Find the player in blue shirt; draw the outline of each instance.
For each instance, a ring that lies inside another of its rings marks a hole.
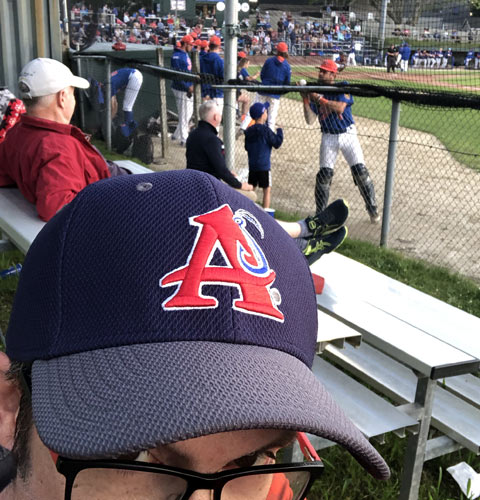
[[[442,65],[442,68],[445,69],[447,68],[448,62],[450,62],[452,70],[454,68],[454,64],[455,58],[454,60],[453,52],[451,48],[448,48],[448,49],[444,54]]]
[[[134,120],[133,107],[143,82],[143,76],[137,69],[131,68],[122,68],[111,73],[111,101],[112,119],[117,115],[118,107],[117,94],[121,91],[125,91],[122,107],[124,118],[124,122],[120,128],[122,134],[126,137],[130,137],[138,125]]]
[[[172,136],[172,140],[179,140],[181,145],[185,145],[189,132],[189,122],[193,113],[193,83],[189,81],[173,80],[171,85],[173,93],[175,97],[178,114],[178,124]],[[180,40],[180,47],[175,48],[171,58],[171,65],[172,69],[188,73],[192,73],[192,63],[189,54],[192,49],[194,41],[192,36],[186,35]]]
[[[312,124],[317,117],[322,131],[322,140],[320,150],[320,168],[316,177],[315,193],[316,209],[318,214],[327,207],[335,163],[340,150],[350,167],[355,182],[366,205],[366,209],[372,223],[376,223],[380,220],[375,195],[374,186],[364,162],[363,152],[358,137],[351,110],[353,98],[350,94],[340,93],[327,93],[323,95],[312,93],[303,94],[304,113],[307,123]],[[338,71],[336,63],[332,60],[326,59],[319,68],[319,85],[333,85]]]
[[[212,36],[209,41],[209,52],[204,55],[200,60],[200,65],[201,73],[204,74],[212,75],[211,82],[215,84],[219,84],[223,83],[224,75],[224,62],[220,55],[221,45],[221,39],[217,36]],[[202,85],[202,97],[206,100],[210,99],[214,100],[219,108],[223,110],[223,104],[224,94],[222,89],[215,89],[208,83]]]
[[[402,72],[407,72],[411,53],[411,49],[407,42],[403,42],[399,50],[399,52],[401,55],[400,67]]]
[[[468,67],[471,61],[474,59],[475,53],[473,50],[469,50],[471,51],[468,51],[464,62],[465,66],[465,69],[468,69]]]
[[[277,44],[277,55],[269,58],[265,62],[262,68],[260,76],[263,85],[290,85],[291,73],[291,69],[287,60],[288,56],[288,46],[284,41]],[[279,105],[280,95],[269,92],[257,92],[254,102],[269,103],[268,116],[268,125],[274,132],[276,119],[279,109]]]

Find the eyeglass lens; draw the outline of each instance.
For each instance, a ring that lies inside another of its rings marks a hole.
[[[86,469],[79,472],[76,477],[72,489],[71,500],[184,500],[188,487],[187,480],[173,475],[140,471],[131,471],[119,469],[105,469]],[[260,474],[245,476],[229,480],[222,489],[221,500],[267,500],[278,500],[288,498],[295,500],[300,500],[310,479],[310,473],[306,471],[292,471],[267,474]]]

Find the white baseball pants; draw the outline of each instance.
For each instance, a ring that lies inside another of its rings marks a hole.
[[[122,107],[123,111],[132,111],[135,102],[143,82],[143,76],[137,69],[134,72],[130,74],[124,96],[123,103]]]
[[[355,125],[351,125],[344,134],[334,134],[322,133],[322,138],[320,150],[320,168],[331,168],[333,171],[339,151],[341,151],[350,168],[351,166],[359,164],[365,164],[363,152],[359,141]]]
[[[193,97],[187,97],[187,93],[176,89],[172,89],[176,102],[177,109],[178,115],[178,123],[176,128],[172,136],[173,140],[178,140],[182,142],[186,142],[189,134],[189,123],[193,113]]]

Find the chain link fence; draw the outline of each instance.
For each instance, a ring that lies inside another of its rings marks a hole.
[[[336,161],[330,192],[330,201],[341,197],[347,200],[351,209],[348,223],[349,237],[378,244],[382,243],[406,255],[444,267],[480,282],[480,152],[478,136],[480,113],[475,107],[453,107],[456,98],[450,100],[450,107],[422,104],[422,93],[420,88],[413,103],[398,99],[399,123],[397,135],[392,135],[392,99],[384,96],[364,97],[365,93],[351,91],[354,99],[352,110],[367,169],[374,184],[380,215],[384,212],[385,187],[387,179],[392,190],[391,209],[379,224],[372,224],[359,190],[355,184],[349,166],[340,152]],[[319,154],[322,137],[318,121],[310,125],[305,122],[301,94],[292,86],[292,91],[281,95],[276,125],[283,128],[285,138],[281,148],[272,151],[272,209],[301,217],[315,212],[315,181],[319,166]],[[144,134],[148,123],[158,119],[161,102],[166,103],[168,136],[161,145],[156,130],[157,144],[153,162],[150,166],[153,170],[182,169],[186,167],[185,146],[169,138],[177,124],[177,111],[171,88],[171,78],[184,78],[186,75],[171,73],[163,76],[142,67],[141,63],[133,63],[143,74],[143,84],[134,107],[135,118],[140,124],[140,134]],[[103,112],[84,96],[82,115],[85,129],[100,134]],[[306,66],[304,57],[298,64],[292,61],[292,85],[301,78],[314,82],[320,58],[312,57]],[[248,160],[243,135],[237,134],[234,151],[226,151],[226,155],[235,154],[235,172],[245,179],[248,174]],[[104,81],[105,62],[86,58],[81,65],[82,76]],[[358,77],[358,68],[347,68],[336,79],[354,82]],[[253,104],[257,94],[248,86],[234,86],[239,92],[243,87]],[[257,58],[250,68],[251,75],[261,67],[263,60]],[[159,83],[162,77],[166,84],[162,96]],[[123,63],[113,60],[112,71]],[[166,54],[164,67],[169,67],[169,60]],[[387,177],[387,164],[393,176]],[[190,126],[194,126],[195,113]],[[125,153],[131,154],[131,146]],[[197,97],[196,106],[201,103]]]

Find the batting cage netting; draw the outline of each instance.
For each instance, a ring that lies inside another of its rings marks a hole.
[[[130,38],[135,28],[127,23],[110,30],[98,27],[96,43],[78,54],[78,71],[94,84],[81,98],[78,116],[86,130],[105,138],[107,61],[112,73],[123,68],[136,69],[143,77],[131,111],[137,126],[128,140],[118,146],[119,128],[124,125],[123,104],[128,92],[115,90],[118,106],[111,133],[113,148],[146,162],[153,170],[186,168],[184,139],[178,131],[179,111],[194,102],[194,112],[186,127],[195,127],[201,85],[213,84],[215,89],[234,88],[237,96],[234,151],[225,151],[234,157],[234,169],[243,181],[248,181],[248,160],[244,130],[252,123],[247,111],[254,102],[268,100],[264,94],[277,95],[268,111],[278,108],[272,129],[283,128],[284,142],[271,153],[271,207],[281,216],[303,217],[318,210],[319,200],[345,198],[350,205],[349,237],[387,246],[409,256],[439,265],[480,282],[480,142],[477,135],[480,128],[480,33],[473,25],[474,15],[437,2],[409,2],[399,14],[397,2],[390,2],[383,25],[381,9],[336,11],[317,5],[315,17],[306,7],[289,13],[293,4],[269,9],[266,21],[265,10],[251,14],[248,26],[243,25],[239,39],[238,73],[242,67],[252,79],[238,78],[228,82],[199,71],[198,53],[187,51],[193,63],[193,77],[170,70],[173,45],[201,23],[200,19],[183,20],[175,31],[158,32],[158,23],[150,31],[156,35],[155,41],[126,45],[127,51],[111,52],[111,42]],[[266,82],[264,67],[269,58],[278,60],[276,46],[284,42],[291,71],[290,80],[279,90],[262,91],[259,85]],[[172,82],[190,81],[193,97],[184,92],[184,104],[172,90]],[[335,112],[323,102],[332,99],[349,104],[344,112]],[[197,38],[207,40],[213,34],[206,24],[200,24]],[[157,65],[156,45],[163,45],[163,64],[155,71]],[[161,106],[165,110],[167,137],[162,140]],[[321,74],[334,73],[334,79],[326,83]],[[258,200],[262,202],[262,188],[257,188]],[[388,212],[385,216],[386,185]],[[374,205],[380,220],[375,222]],[[337,89],[322,90],[327,85]],[[308,108],[313,114],[308,121]]]

